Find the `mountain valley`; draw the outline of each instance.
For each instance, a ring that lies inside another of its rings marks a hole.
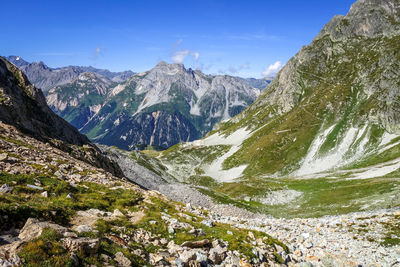
[[[271,80],[207,74],[178,63],[161,62],[146,72],[116,72],[88,67],[49,68],[43,62],[30,63],[17,56],[0,57],[0,266],[231,266],[239,267],[262,266],[400,266],[400,0],[357,0],[347,14],[334,16],[308,45],[301,48]],[[187,49],[186,54],[196,61],[199,55]]]

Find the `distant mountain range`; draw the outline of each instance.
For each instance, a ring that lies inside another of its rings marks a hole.
[[[214,76],[205,74],[197,70],[187,69],[181,64],[168,64],[161,61],[156,67],[146,72],[133,75],[126,82],[118,84],[109,79],[96,73],[82,73],[70,83],[55,87],[47,92],[47,101],[54,111],[70,122],[93,140],[108,145],[113,145],[126,149],[131,149],[139,145],[149,145],[161,147],[169,147],[182,141],[192,141],[205,135],[217,122],[231,118],[253,103],[261,91],[249,85],[257,81],[223,75]],[[259,84],[267,84],[267,80],[261,80]]]
[[[31,63],[24,60],[18,56],[9,56],[5,58],[16,66],[28,77],[29,81],[37,87],[41,89],[45,92],[54,87],[60,85],[66,84],[71,82],[81,74],[85,72],[91,72],[99,74],[115,82],[122,82],[134,74],[132,71],[116,72],[112,72],[108,70],[103,69],[99,69],[89,66],[90,67],[74,66],[70,66],[58,68],[51,68],[47,66],[42,62],[33,62]]]

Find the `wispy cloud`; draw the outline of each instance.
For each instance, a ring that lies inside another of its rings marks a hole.
[[[183,63],[185,59],[189,56],[193,57],[194,61],[196,61],[197,62],[200,56],[200,53],[195,51],[188,50],[188,49],[176,51],[176,50],[178,47],[183,41],[183,39],[179,39],[178,41],[173,44],[171,60],[175,63]]]
[[[199,52],[192,52],[189,50],[181,50],[176,52],[172,55],[171,60],[175,63],[183,63],[186,57],[188,56],[192,56],[195,61],[199,60],[200,54]]]
[[[92,59],[96,61],[100,56],[104,55],[105,49],[102,45],[101,47],[96,47],[96,48],[93,54]]]
[[[226,70],[220,69],[218,71],[219,74],[225,74],[227,73],[236,74],[243,70],[251,68],[249,63],[245,63],[239,66],[229,66]]]
[[[282,69],[283,65],[281,61],[276,61],[276,62],[268,66],[262,73],[263,76],[269,78],[270,78],[274,76]]]

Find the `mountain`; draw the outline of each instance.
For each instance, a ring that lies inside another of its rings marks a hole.
[[[113,173],[118,176],[121,175],[121,170],[116,164],[101,154],[101,151],[89,141],[87,137],[79,133],[74,127],[58,116],[48,107],[44,96],[41,90],[34,87],[20,70],[0,56],[0,122],[14,126],[23,133],[43,142],[47,142],[60,149],[72,154],[76,157]]]
[[[168,168],[169,173],[181,181],[193,183],[202,186],[202,192],[214,197],[281,216],[315,216],[389,207],[394,205],[391,199],[396,199],[400,173],[400,2],[396,0],[379,1],[375,0],[360,0],[353,5],[346,16],[335,16],[309,44],[301,49],[285,66],[251,106],[235,117],[219,124],[204,139],[175,146],[157,156]]]
[[[255,78],[245,78],[241,79],[247,84],[252,87],[262,90],[264,89],[271,83],[272,79],[268,78],[257,79]]]
[[[249,265],[254,262],[257,266],[274,265],[284,260],[292,262],[292,254],[284,243],[259,230],[242,228],[232,221],[221,223],[211,210],[172,201],[156,191],[146,190],[135,185],[125,179],[125,174],[116,172],[118,166],[73,127],[53,113],[46,104],[42,91],[30,84],[26,76],[14,65],[0,57],[0,256],[0,266],[150,266],[180,266]],[[143,167],[138,174],[144,182],[149,174],[154,179],[161,179],[153,172]],[[105,78],[97,74],[87,73],[79,77],[84,80]],[[124,160],[137,168],[138,162],[128,155]],[[102,87],[96,87],[97,93],[102,94]],[[174,192],[183,195],[179,190],[186,187],[181,187]],[[251,251],[260,251],[260,256]]]
[[[74,80],[81,74],[85,72],[92,72],[103,76],[115,82],[122,82],[134,74],[132,71],[116,72],[112,72],[108,70],[101,69],[97,69],[93,67],[70,66],[58,68],[50,68],[42,62],[35,62],[31,63],[27,62],[20,57],[16,56],[10,56],[5,58],[22,70],[29,80],[32,83],[38,88],[42,89],[45,92],[54,87],[60,85],[66,84]]]
[[[47,100],[51,108],[58,114],[70,122],[93,140],[106,145],[113,145],[126,149],[130,149],[138,145],[147,145],[163,147],[169,147],[183,141],[189,141],[197,139],[205,135],[216,123],[234,116],[253,103],[260,91],[244,82],[241,78],[226,76],[217,76],[207,75],[197,70],[187,69],[181,64],[168,64],[161,61],[156,67],[147,72],[136,74],[122,84],[106,86],[102,80],[104,90],[99,90],[94,87],[95,82],[78,77],[71,83],[53,88],[47,94]]]

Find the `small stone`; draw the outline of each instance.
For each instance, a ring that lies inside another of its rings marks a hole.
[[[42,196],[46,198],[48,197],[48,193],[49,192],[45,191],[41,193],[41,197]]]
[[[115,209],[113,213],[113,216],[116,217],[124,217],[125,216],[120,210],[116,209]]]
[[[184,247],[193,248],[200,248],[205,247],[210,245],[210,241],[207,239],[203,239],[205,240],[195,241],[187,241],[181,244],[183,245],[180,246]]]
[[[71,237],[76,238],[77,236],[77,234],[73,232],[66,232],[62,235],[65,237]]]
[[[304,239],[308,239],[310,236],[310,234],[308,233],[303,233],[301,234]]]
[[[13,187],[12,187],[7,184],[3,184],[0,188],[0,194],[7,193],[11,193],[13,191]]]
[[[75,230],[79,233],[92,232],[93,230],[90,226],[86,225],[80,225],[76,227]]]
[[[201,223],[209,227],[213,227],[214,225],[213,221],[211,220],[203,220]]]
[[[255,238],[254,233],[252,232],[248,232],[248,237],[249,235],[250,239],[254,240]]]
[[[120,265],[118,266],[124,267],[128,267],[132,266],[132,264],[130,260],[126,257],[124,255],[122,252],[117,252],[115,255],[114,260]]]
[[[72,259],[73,266],[79,266],[80,264],[80,263],[79,259],[75,253],[71,252],[70,257],[71,261]]]
[[[195,260],[196,258],[196,252],[194,250],[191,250],[187,251],[183,251],[180,255],[179,257],[182,261],[184,265],[188,264],[191,260]]]
[[[67,198],[75,198],[73,194],[69,193],[68,193],[66,197]]]
[[[232,232],[228,230],[227,233],[229,235],[233,235],[233,233]]]
[[[44,190],[44,188],[39,186],[28,184],[27,183],[27,187],[32,188],[30,189],[40,190],[40,191]]]
[[[173,227],[172,226],[168,226],[168,233],[171,234],[175,233],[175,231]]]
[[[6,153],[0,153],[0,161],[7,161],[8,158],[8,154]]]
[[[210,249],[209,254],[209,259],[215,263],[213,264],[219,264],[225,259],[226,255],[227,248],[222,248],[221,246],[217,246]]]
[[[109,256],[105,254],[101,254],[100,257],[103,261],[104,262],[109,263],[107,262],[111,261],[112,258]]]
[[[100,241],[98,238],[94,239],[84,237],[82,238],[66,238],[62,239],[62,241],[65,247],[72,252],[76,252],[81,253],[92,255],[96,254],[100,245]]]

